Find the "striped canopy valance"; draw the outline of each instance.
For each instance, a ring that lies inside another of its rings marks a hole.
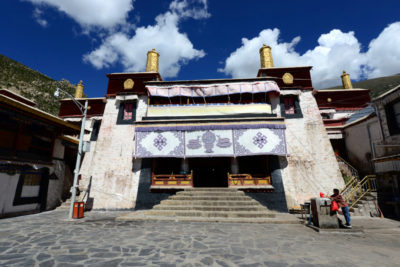
[[[207,97],[214,96],[235,94],[244,93],[262,93],[275,92],[280,93],[278,85],[273,81],[259,81],[255,82],[248,82],[226,83],[194,85],[181,85],[177,84],[173,85],[147,85],[146,87],[150,96],[169,97],[183,96],[190,97]]]

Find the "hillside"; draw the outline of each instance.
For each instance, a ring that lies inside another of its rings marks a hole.
[[[54,96],[54,92],[58,86],[73,95],[75,91],[75,86],[68,81],[63,79],[59,81],[54,80],[47,76],[5,56],[0,54],[0,89],[7,89],[19,94],[33,101],[38,105],[36,107],[57,116],[59,108],[59,102]]]
[[[370,94],[372,99],[375,98],[385,92],[399,85],[400,85],[400,74],[396,74],[396,75],[387,76],[383,77],[366,80],[357,82],[353,82],[353,88],[359,88],[370,89],[371,93]],[[339,86],[331,87],[332,88],[339,88],[343,87],[340,84]]]

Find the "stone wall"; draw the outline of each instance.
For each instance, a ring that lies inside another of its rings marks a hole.
[[[133,159],[134,147],[135,143],[134,136],[134,124],[121,125],[117,125],[117,119],[120,102],[113,98],[109,98],[106,105],[97,141],[91,143],[91,152],[86,154],[83,160],[80,173],[82,177],[79,186],[82,192],[80,197],[92,205],[92,209],[131,209],[135,207],[140,174],[141,170],[141,161]],[[139,96],[136,114],[136,121],[141,120],[146,113],[147,109],[147,96]]]
[[[50,210],[56,208],[62,201],[61,197],[63,193],[64,183],[66,179],[71,179],[69,172],[66,172],[66,167],[65,163],[61,160],[53,160],[54,165],[50,169],[49,174],[55,173],[56,179],[49,179],[47,198],[46,206],[46,210]],[[60,139],[56,139],[55,142],[53,152],[53,157],[60,159],[64,159],[64,146]]]
[[[285,120],[286,126],[286,137],[289,156],[287,158],[281,157],[280,162],[287,204],[288,207],[297,206],[313,197],[319,196],[319,192],[330,193],[333,188],[344,188],[344,183],[328,135],[322,121],[316,101],[311,91],[302,91],[298,90],[295,92],[290,92],[290,94],[298,94],[303,118],[289,118]],[[281,92],[285,95],[285,90]]]
[[[348,155],[349,161],[356,169],[360,171],[364,174],[372,174],[374,171],[372,160],[374,151],[372,150],[370,136],[373,144],[381,140],[381,133],[377,117],[373,117],[362,122],[349,126],[344,129],[345,135],[346,150]]]
[[[400,144],[400,134],[391,135],[389,129],[386,113],[385,106],[391,103],[400,99],[400,88],[399,88],[381,99],[374,101],[375,108],[377,109],[381,122],[382,132],[383,130],[384,141],[382,140],[381,144],[391,144],[395,145]],[[392,147],[377,147],[377,158],[386,156],[391,155],[400,154],[400,147],[396,146]]]

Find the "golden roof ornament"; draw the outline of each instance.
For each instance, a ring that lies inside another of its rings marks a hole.
[[[284,83],[285,84],[289,85],[293,84],[294,76],[289,73],[284,73],[283,77],[282,75],[282,79]]]
[[[154,48],[150,51],[148,51],[147,56],[146,72],[159,72],[159,56],[160,56]]]
[[[75,98],[83,98],[83,94],[84,86],[82,82],[82,79],[77,86],[76,89],[75,94]]]
[[[127,90],[132,89],[134,86],[134,82],[133,80],[129,78],[130,79],[126,79],[124,82],[124,89]]]
[[[271,49],[271,47],[266,45],[267,44],[263,44],[259,51],[260,55],[260,58],[261,68],[273,68],[274,66]]]
[[[341,76],[342,81],[343,89],[351,89],[353,88],[352,85],[349,74],[344,70],[343,69],[343,74]]]

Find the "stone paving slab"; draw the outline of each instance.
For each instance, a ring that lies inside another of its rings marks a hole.
[[[147,220],[156,221],[163,221],[186,222],[212,222],[235,223],[244,223],[279,224],[302,224],[305,222],[299,219],[298,217],[290,214],[278,213],[270,214],[274,216],[271,216],[263,218],[248,218],[232,217],[228,218],[220,217],[204,217],[198,216],[194,217],[190,216],[158,216],[160,215],[154,216],[148,214],[150,213],[143,211],[136,211],[134,212],[129,212],[116,217],[116,221],[149,221]]]
[[[0,220],[0,266],[157,266],[399,266],[400,258],[400,230],[400,222],[385,220],[365,220],[354,218],[353,225],[363,227],[366,233],[360,235],[320,234],[302,224],[263,224],[217,223],[159,221],[116,221],[115,218],[127,212],[86,212],[84,220],[66,221],[67,211],[58,211]],[[392,234],[382,233],[390,230]]]

